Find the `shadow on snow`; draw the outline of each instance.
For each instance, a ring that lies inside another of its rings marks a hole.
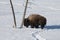
[[[60,29],[60,25],[53,25],[49,26],[47,26],[44,28],[51,29]]]

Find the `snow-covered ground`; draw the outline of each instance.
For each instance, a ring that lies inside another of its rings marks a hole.
[[[31,28],[25,28],[24,25],[22,29],[14,28],[13,29],[14,20],[13,22],[13,17],[11,9],[9,0],[0,0],[0,40],[60,40],[60,17],[59,19],[60,15],[60,0],[37,0],[39,1],[35,0],[29,0],[29,2],[27,12],[26,17],[31,14],[34,13],[35,13],[45,16],[47,19],[47,23],[46,27],[42,30],[40,28],[38,29],[37,29],[33,28],[35,29]],[[23,15],[24,8],[25,4],[25,0],[12,0],[14,7],[15,13],[16,15],[17,27],[20,27]]]

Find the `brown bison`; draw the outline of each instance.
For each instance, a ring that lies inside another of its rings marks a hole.
[[[38,28],[39,28],[39,24],[40,25],[42,30],[46,24],[46,18],[40,15],[36,14],[31,14],[33,15],[30,15],[26,18],[24,20],[24,26],[29,27],[27,26],[31,26],[31,28],[35,28],[33,27]]]

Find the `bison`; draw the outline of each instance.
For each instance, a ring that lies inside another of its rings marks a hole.
[[[39,28],[39,24],[40,25],[42,30],[46,24],[46,20],[47,22],[46,18],[40,15],[36,14],[32,14],[30,15],[26,18],[24,20],[24,26],[29,27],[27,26],[31,26],[31,28]]]

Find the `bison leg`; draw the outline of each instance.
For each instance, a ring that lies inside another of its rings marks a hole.
[[[31,26],[31,28],[34,28],[34,26]]]
[[[35,28],[39,28],[39,25],[36,25]]]
[[[31,28],[34,28],[33,24],[32,26],[31,24]]]
[[[41,29],[45,28],[44,27],[44,25],[41,25]]]
[[[28,28],[28,26],[25,27]]]

